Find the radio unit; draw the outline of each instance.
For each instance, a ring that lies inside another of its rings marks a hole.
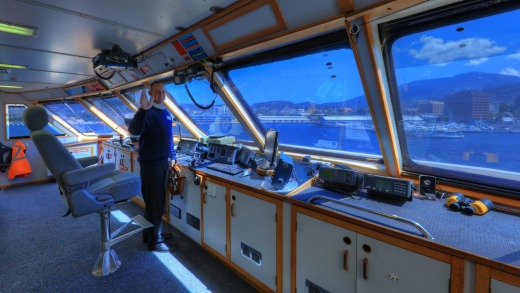
[[[212,161],[217,162],[228,164],[235,164],[237,161],[238,148],[235,146],[216,144],[210,144],[208,153],[207,158]]]
[[[402,200],[412,200],[412,182],[408,180],[404,180],[390,177],[381,176],[369,174],[365,174],[364,179],[364,188],[366,189],[368,194],[386,197],[391,199]]]
[[[356,191],[360,182],[362,178],[359,173],[351,169],[326,166],[322,164],[319,169],[319,177],[322,182],[324,188],[330,189],[332,190],[345,192]]]

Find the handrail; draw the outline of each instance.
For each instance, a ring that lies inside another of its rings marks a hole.
[[[350,207],[381,216],[399,221],[403,223],[408,224],[418,229],[423,235],[425,237],[432,240],[434,239],[432,235],[421,225],[415,221],[411,220],[395,215],[386,214],[369,208],[363,207],[353,204],[348,203],[325,196],[321,196],[317,195],[319,196],[314,196],[309,199],[308,202],[314,205],[314,201],[321,199],[342,205]]]

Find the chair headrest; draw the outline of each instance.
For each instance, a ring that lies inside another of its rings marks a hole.
[[[38,130],[44,128],[48,123],[49,119],[47,111],[41,106],[32,106],[24,110],[23,115],[23,119],[26,126],[32,131]]]

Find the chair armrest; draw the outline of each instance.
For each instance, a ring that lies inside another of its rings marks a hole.
[[[77,160],[83,168],[84,167],[85,167],[93,165],[98,163],[99,162],[99,158],[96,156],[90,156],[88,157],[78,158]]]
[[[68,185],[75,185],[85,183],[90,181],[96,179],[103,177],[111,173],[115,170],[115,163],[105,163],[107,164],[96,165],[80,169],[70,170],[72,171],[67,172],[62,175],[63,182]]]

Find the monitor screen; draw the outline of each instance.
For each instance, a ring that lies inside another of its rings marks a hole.
[[[264,150],[264,158],[269,162],[269,166],[274,166],[277,154],[278,148],[278,140],[277,142],[278,133],[273,129],[268,129],[266,133],[265,139]]]

